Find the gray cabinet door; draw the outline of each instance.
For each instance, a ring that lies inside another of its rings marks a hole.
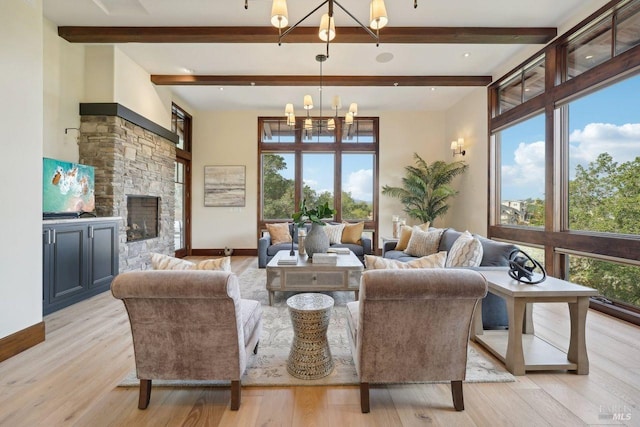
[[[93,288],[110,285],[113,279],[118,273],[118,232],[117,225],[112,222],[107,223],[96,223],[89,226],[90,250],[90,274],[89,286]]]
[[[51,275],[52,281],[50,284],[49,304],[53,304],[81,293],[87,288],[87,250],[86,246],[87,242],[87,226],[57,226],[52,232],[52,244],[53,246],[50,261]]]

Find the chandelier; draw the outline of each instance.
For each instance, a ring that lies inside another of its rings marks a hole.
[[[342,108],[340,96],[334,96],[332,102],[332,108],[335,112],[335,116],[328,119],[325,124],[323,123],[322,102],[323,82],[322,63],[326,61],[329,56],[322,54],[318,54],[315,58],[320,64],[320,86],[319,90],[320,102],[320,113],[317,121],[318,125],[314,126],[313,120],[310,114],[310,110],[314,108],[313,100],[311,95],[305,95],[303,99],[303,107],[306,112],[306,116],[303,123],[303,130],[305,138],[310,138],[315,130],[320,134],[323,128],[332,132],[335,128],[335,123],[338,116],[338,111]],[[296,123],[296,118],[293,103],[286,103],[285,110],[286,122],[288,126],[294,127]],[[348,111],[345,116],[345,123],[348,127],[353,124],[354,118],[358,113],[358,107],[356,103],[351,103]]]
[[[321,40],[326,43],[326,57],[329,58],[329,43],[336,37],[336,32],[334,18],[334,5],[337,6],[357,23],[376,41],[377,46],[379,43],[379,30],[386,26],[388,22],[388,18],[385,5],[383,0],[370,0],[370,7],[369,28],[365,25],[346,9],[337,0],[325,0],[297,22],[288,28],[288,12],[286,0],[273,0],[272,4],[271,19],[271,24],[279,30],[278,44],[281,45],[283,39],[300,24],[326,4],[328,7],[328,12],[322,15],[319,28],[318,35]],[[245,9],[248,9],[248,0],[245,0]],[[417,0],[414,0],[414,8],[417,8]]]

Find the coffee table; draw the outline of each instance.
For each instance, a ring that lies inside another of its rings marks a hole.
[[[337,265],[315,264],[305,255],[301,255],[296,252],[297,260],[297,265],[278,265],[278,260],[282,257],[288,257],[290,252],[285,250],[278,252],[266,266],[267,274],[266,288],[269,293],[269,304],[272,305],[275,291],[354,291],[357,301],[361,274],[364,266],[354,253],[350,251],[349,254],[337,254]]]
[[[481,300],[476,308],[471,338],[486,348],[505,364],[506,368],[514,375],[524,375],[526,371],[543,370],[568,370],[585,375],[589,373],[589,364],[586,346],[585,331],[586,318],[590,297],[598,295],[597,290],[552,277],[537,285],[522,284],[511,278],[506,270],[484,270],[479,272],[487,279],[489,291],[505,300],[508,314],[508,331],[500,330],[483,331]],[[534,303],[542,303],[555,302],[568,303],[571,324],[568,351],[564,351],[536,336],[534,330],[532,311]]]
[[[317,293],[301,293],[287,299],[287,304],[292,322],[294,335],[287,365],[287,371],[292,375],[301,379],[317,379],[329,375],[333,369],[334,365],[327,337],[327,331],[331,315],[331,311],[334,305],[334,300],[329,296]]]

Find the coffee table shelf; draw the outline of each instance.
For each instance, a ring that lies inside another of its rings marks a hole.
[[[298,260],[297,265],[278,265],[278,260],[282,257],[289,257],[289,251],[279,251],[266,266],[267,274],[266,288],[269,293],[269,304],[272,305],[274,293],[278,291],[302,291],[306,292],[323,291],[353,291],[357,300],[360,280],[363,269],[363,265],[353,252],[337,255],[337,265],[315,264],[305,255],[297,254]]]

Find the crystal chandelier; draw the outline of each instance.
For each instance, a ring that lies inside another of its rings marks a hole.
[[[320,112],[318,120],[318,125],[314,126],[312,118],[309,111],[314,108],[312,95],[305,95],[303,99],[303,107],[306,112],[306,116],[303,123],[303,131],[305,137],[310,138],[315,130],[319,133],[324,129],[332,132],[335,128],[335,122],[338,117],[338,111],[342,108],[340,96],[333,96],[332,109],[335,113],[334,117],[328,119],[325,124],[323,123],[322,104],[323,81],[322,76],[322,64],[329,57],[323,54],[318,54],[315,59],[320,63],[320,86],[319,90],[320,96]],[[296,119],[293,103],[287,103],[285,107],[285,114],[288,126],[295,127]],[[345,116],[345,123],[348,127],[353,124],[354,118],[358,113],[358,107],[356,103],[351,103],[348,111]]]

